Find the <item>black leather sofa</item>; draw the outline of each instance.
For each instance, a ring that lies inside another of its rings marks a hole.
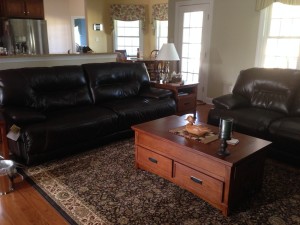
[[[15,157],[28,165],[35,164],[100,145],[106,142],[133,135],[132,125],[174,114],[177,109],[171,91],[150,87],[149,75],[144,64],[138,63],[113,63],[101,63],[85,64],[78,66],[65,66],[12,69],[0,71],[0,97],[1,113],[6,123],[7,129],[15,124],[21,128],[21,134],[17,141],[9,140],[9,148]]]
[[[272,141],[272,144],[269,152],[271,156],[300,165],[300,70],[284,69],[251,68],[246,70],[241,71],[234,86],[232,93],[218,97],[213,99],[214,106],[210,111],[208,115],[208,124],[218,125],[220,117],[229,117],[234,119],[234,130],[242,133]]]

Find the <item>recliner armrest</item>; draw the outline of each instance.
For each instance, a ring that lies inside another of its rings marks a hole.
[[[5,107],[3,110],[4,117],[7,118],[17,124],[25,124],[35,122],[40,122],[46,120],[46,116],[44,114],[33,109],[20,107]]]
[[[172,96],[172,91],[164,89],[154,88],[155,87],[150,87],[145,89],[144,89],[140,92],[140,96],[144,97],[153,98],[159,99],[168,98]]]
[[[231,109],[240,108],[245,107],[250,105],[250,102],[245,98],[243,96],[231,94],[226,94],[228,95],[224,95],[214,98],[212,101],[216,108]]]

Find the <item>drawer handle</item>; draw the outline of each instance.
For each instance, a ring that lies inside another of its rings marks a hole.
[[[203,185],[202,184],[202,180],[199,179],[193,176],[191,176],[190,179],[196,183]]]
[[[155,159],[150,157],[148,159],[152,162],[157,164],[159,162]]]
[[[191,103],[188,102],[186,103],[183,104],[185,105],[189,105]]]

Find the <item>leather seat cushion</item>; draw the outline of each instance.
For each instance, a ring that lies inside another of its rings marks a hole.
[[[87,142],[98,137],[104,136],[108,133],[112,133],[118,130],[117,115],[112,111],[106,108],[91,106],[84,106],[82,107],[70,108],[53,112],[47,114],[47,120],[44,122],[32,124],[25,127],[21,127],[22,133],[21,137],[27,152],[23,152],[25,155],[45,152],[65,147],[76,144],[76,143]]]
[[[273,111],[256,108],[250,107],[252,108],[243,108],[232,110],[219,109],[215,109],[210,112],[210,117],[215,118],[214,125],[216,125],[216,118],[222,117],[223,118],[234,118],[234,125],[233,130],[239,132],[247,134],[253,136],[261,138],[269,139],[269,135],[268,128],[271,122],[274,120],[284,117],[285,115],[281,113]]]
[[[118,100],[107,102],[101,105],[109,108],[118,114],[119,118],[119,129],[130,129],[132,125],[152,120],[166,116],[174,114],[176,110],[176,105],[174,99],[169,98],[163,99],[157,99],[138,97],[130,98],[124,100]]]
[[[286,140],[290,140],[299,141],[300,133],[300,117],[286,117],[288,118],[283,118],[275,121],[271,124],[269,129],[272,136],[275,141],[278,138],[283,138]]]

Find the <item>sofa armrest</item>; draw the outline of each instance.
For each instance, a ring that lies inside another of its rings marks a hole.
[[[240,108],[245,107],[250,105],[250,102],[245,98],[243,96],[231,94],[227,94],[213,99],[213,101],[212,101],[216,108],[231,109]]]
[[[154,88],[155,87],[144,88],[140,93],[140,96],[145,97],[159,99],[168,98],[172,96],[172,91],[164,89]]]
[[[2,112],[4,116],[4,117],[8,119],[14,123],[19,124],[25,124],[35,122],[40,122],[46,120],[46,116],[42,113],[35,110],[29,108],[19,107],[5,107]]]

